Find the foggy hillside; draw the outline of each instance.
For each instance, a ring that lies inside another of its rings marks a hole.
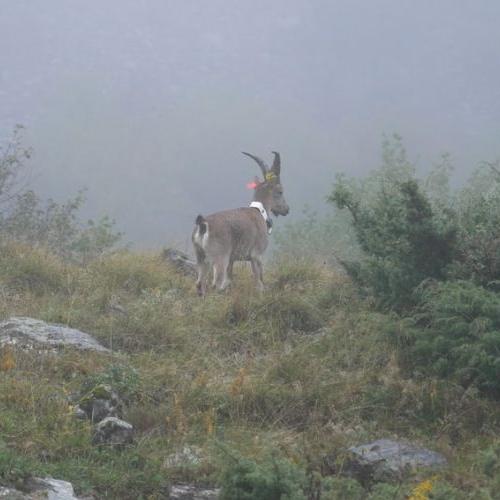
[[[88,187],[86,214],[93,217],[105,212],[115,218],[128,239],[143,247],[174,241],[185,244],[196,214],[246,204],[250,196],[244,185],[258,173],[255,165],[239,153],[243,149],[265,157],[277,149],[283,155],[283,180],[292,212],[289,218],[298,217],[305,203],[324,211],[324,200],[336,172],[347,171],[357,176],[376,166],[383,133],[399,132],[404,138],[411,158],[423,170],[444,151],[452,153],[459,180],[465,178],[478,161],[499,157],[498,126],[500,115],[500,68],[498,61],[500,3],[493,1],[470,3],[447,0],[436,3],[386,0],[377,2],[281,0],[273,1],[161,1],[137,2],[129,0],[31,2],[2,0],[0,7],[0,137],[7,138],[16,122],[26,125],[26,143],[35,149],[32,166],[36,191],[63,200],[84,186]]]

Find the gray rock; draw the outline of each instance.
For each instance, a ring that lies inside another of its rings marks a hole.
[[[217,500],[219,497],[220,489],[205,489],[190,485],[173,485],[170,489],[170,499],[175,500]]]
[[[0,346],[7,344],[18,346],[25,349],[71,347],[82,350],[91,350],[105,352],[109,352],[109,350],[103,346],[87,333],[71,328],[56,324],[50,324],[40,320],[26,317],[12,317],[7,320],[0,322]]]
[[[77,419],[86,420],[88,417],[87,413],[79,406],[78,405],[74,408],[73,413],[73,414]]]
[[[132,425],[125,421],[114,417],[107,417],[96,425],[92,440],[92,444],[117,446],[118,447],[133,443],[134,430]]]
[[[0,487],[0,499],[5,500],[39,500],[43,499],[54,500],[78,500],[74,493],[73,486],[68,482],[47,477],[45,478],[32,478],[27,480],[23,488],[26,491],[20,491],[16,489],[4,487]]]
[[[167,467],[184,467],[195,466],[200,464],[202,460],[202,454],[201,449],[195,447],[191,447],[185,446],[182,450],[170,455],[165,459],[164,464]]]
[[[386,439],[381,439],[368,444],[349,448],[352,457],[345,465],[344,471],[347,475],[355,477],[363,483],[372,481],[391,480],[399,480],[409,473],[422,468],[441,468],[447,464],[446,458],[441,454],[413,444]]]
[[[72,483],[47,477],[45,478],[34,478],[29,481],[30,491],[37,493],[42,492],[40,491],[46,492],[48,500],[67,500],[78,499],[74,494]]]
[[[0,499],[5,500],[29,500],[34,497],[31,497],[15,489],[6,487],[1,487],[0,485]]]
[[[178,250],[171,248],[165,248],[162,253],[162,258],[183,274],[194,277],[197,276],[197,270],[196,263],[190,259],[186,254]]]
[[[93,388],[90,392],[81,398],[75,411],[75,415],[80,416],[83,410],[84,415],[95,423],[99,422],[108,417],[121,417],[122,413],[123,404],[117,393],[108,385],[104,384],[99,384]]]

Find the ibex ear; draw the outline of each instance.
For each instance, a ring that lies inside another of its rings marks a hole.
[[[281,165],[281,161],[279,152],[273,151],[274,156],[274,160],[272,165],[271,170],[276,176],[280,176]]]
[[[247,185],[246,185],[248,189],[255,189],[262,183],[258,177],[256,176],[255,175],[254,181],[247,183]]]

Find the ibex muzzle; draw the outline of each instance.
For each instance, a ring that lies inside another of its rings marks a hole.
[[[257,286],[261,291],[264,287],[262,257],[268,245],[268,237],[272,228],[272,221],[270,214],[286,216],[289,212],[289,207],[284,198],[283,189],[280,178],[281,168],[280,153],[274,152],[274,160],[271,167],[258,157],[248,153],[243,153],[256,161],[260,168],[265,179],[261,181],[257,177],[254,186],[254,198],[249,207],[226,210],[204,217],[200,214],[196,220],[192,238],[197,261],[198,270],[197,289],[200,296],[205,294],[207,277],[211,267],[213,268],[213,287],[222,290],[226,289],[231,282],[233,265],[235,261],[250,261]]]

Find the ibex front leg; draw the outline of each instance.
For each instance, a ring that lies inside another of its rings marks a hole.
[[[264,289],[263,274],[263,266],[261,261],[259,257],[254,257],[251,259],[251,263],[252,269],[256,283],[257,288],[261,293]]]

